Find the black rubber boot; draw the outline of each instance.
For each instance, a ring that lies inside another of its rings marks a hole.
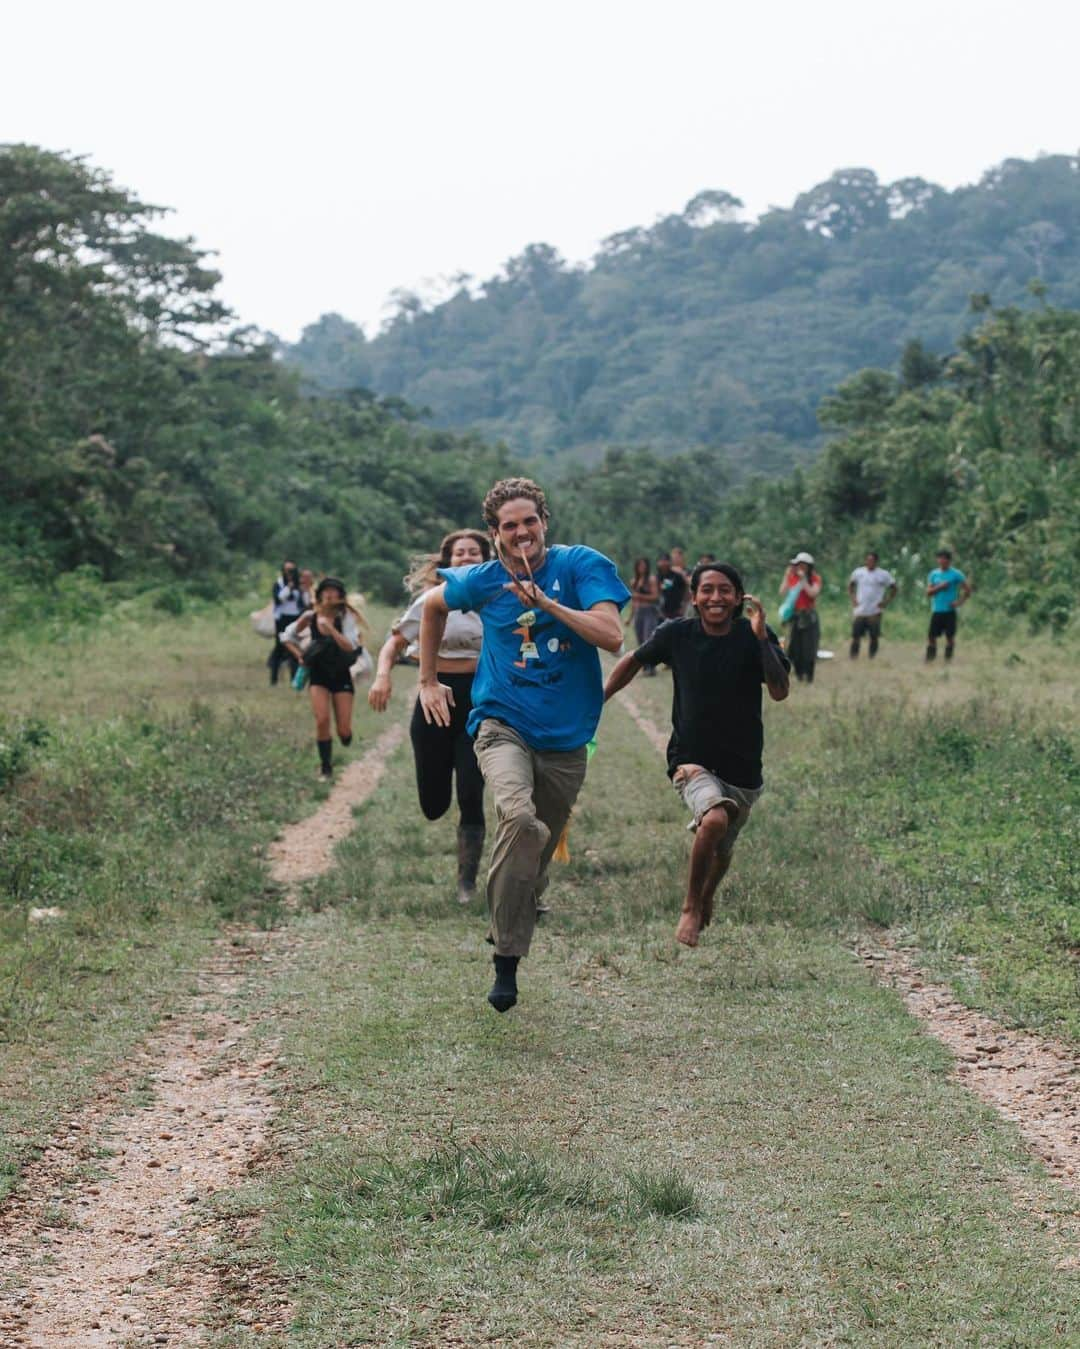
[[[486,832],[485,827],[481,826],[459,826],[457,831],[458,851],[458,882],[457,899],[460,904],[469,904],[475,896],[478,871]]]
[[[322,778],[327,779],[332,778],[332,739],[322,740],[316,739],[320,762],[320,771]]]
[[[488,996],[489,1003],[500,1013],[507,1011],[516,1004],[517,998],[516,972],[519,960],[518,956],[502,956],[495,954],[493,958],[496,974],[495,982]]]

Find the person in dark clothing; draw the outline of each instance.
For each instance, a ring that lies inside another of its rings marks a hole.
[[[427,820],[439,820],[451,807],[455,785],[459,810],[457,900],[467,904],[475,897],[478,870],[486,833],[483,799],[484,783],[467,725],[472,708],[472,687],[482,645],[483,625],[476,613],[450,613],[435,667],[439,677],[453,692],[450,725],[428,723],[417,701],[410,726],[420,807]],[[491,558],[490,541],[481,531],[465,529],[446,535],[438,552],[418,558],[405,583],[414,598],[406,612],[396,621],[379,655],[376,675],[368,694],[368,703],[376,712],[386,711],[392,692],[392,670],[403,654],[416,656],[424,597],[439,580],[437,569],[478,565]]]
[[[775,702],[788,697],[790,664],[768,624],[760,601],[745,593],[740,573],[730,564],[709,562],[696,566],[691,578],[691,596],[697,615],[662,624],[648,643],[619,659],[605,685],[605,701],[627,686],[646,665],[662,661],[671,667],[673,678],[673,732],[667,748],[668,774],[684,803],[692,813],[696,836],[691,854],[686,895],[675,938],[684,945],[696,946],[702,929],[711,921],[715,891],[730,865],[735,842],[763,788],[762,768],[763,738],[761,683]]]
[[[297,656],[280,640],[284,629],[294,623],[305,608],[300,582],[300,574],[295,563],[287,560],[283,564],[281,575],[275,581],[272,588],[272,609],[275,631],[274,644],[267,661],[272,686],[277,684],[281,665],[286,664],[289,669],[290,678],[295,675],[298,665]]]
[[[820,638],[820,622],[816,608],[816,602],[822,591],[822,578],[814,568],[814,558],[807,552],[801,551],[791,559],[780,587],[781,601],[786,601],[793,595],[794,610],[788,622],[787,652],[799,681],[813,682]]]
[[[316,725],[316,740],[320,763],[320,776],[326,781],[332,777],[331,713],[342,745],[347,747],[352,741],[352,714],[355,690],[350,670],[362,650],[360,631],[361,616],[348,601],[344,583],[333,577],[324,577],[316,586],[314,607],[300,616],[287,628],[287,639],[294,642],[304,630],[310,627],[313,639],[304,654],[304,664],[310,675],[310,698]]]
[[[659,592],[657,577],[650,572],[648,558],[640,557],[634,561],[633,577],[630,583],[631,601],[631,618],[639,647],[651,637],[660,621],[660,611],[658,606]],[[650,667],[645,670],[645,675],[655,676],[655,668]]]
[[[657,561],[656,579],[659,593],[659,604],[661,619],[668,620],[681,617],[685,608],[688,588],[687,580],[684,573],[674,567],[670,555],[662,552]]]

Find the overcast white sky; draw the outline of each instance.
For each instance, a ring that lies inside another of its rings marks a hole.
[[[335,309],[376,331],[390,291],[463,270],[484,279],[529,242],[548,241],[573,260],[586,258],[604,236],[674,210],[703,188],[727,188],[754,211],[785,204],[839,167],[870,166],[885,180],[915,174],[955,187],[1006,157],[1077,151],[1080,141],[1076,64],[1080,43],[1080,6],[1069,0],[903,0],[775,0],[771,3],[671,0],[392,0],[188,1],[58,0],[47,6],[11,6],[3,20],[4,67],[0,87],[0,141],[24,141],[85,154],[147,200],[176,208],[167,228],[218,251],[225,298],[243,319],[291,338],[322,312]]]

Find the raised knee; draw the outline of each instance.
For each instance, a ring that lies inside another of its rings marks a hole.
[[[505,828],[520,836],[531,836],[537,839],[541,847],[545,846],[550,836],[550,829],[530,810],[522,808],[510,812],[502,816],[501,823]]]
[[[699,823],[698,832],[711,841],[718,843],[724,838],[728,831],[730,824],[728,812],[725,806],[718,804],[708,810]]]

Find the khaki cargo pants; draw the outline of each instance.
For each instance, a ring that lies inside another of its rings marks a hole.
[[[487,894],[490,916],[490,937],[499,956],[527,956],[536,919],[536,905],[547,884],[547,868],[586,775],[586,748],[565,752],[533,750],[518,733],[505,724],[489,717],[481,722],[474,744],[477,761],[495,804],[496,831],[487,881]]]

